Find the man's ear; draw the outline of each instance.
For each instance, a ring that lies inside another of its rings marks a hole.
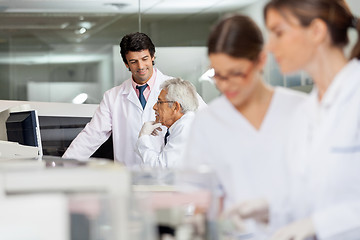
[[[173,105],[174,111],[179,112],[181,112],[182,109],[180,103],[176,102],[174,102]]]
[[[131,71],[129,65],[126,63],[124,63],[126,67],[129,71]]]

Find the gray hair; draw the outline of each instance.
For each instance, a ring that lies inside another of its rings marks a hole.
[[[182,111],[184,114],[189,111],[196,111],[199,105],[198,99],[197,97],[197,93],[193,84],[188,81],[184,80],[180,78],[174,78],[169,80],[168,80],[161,84],[160,88],[166,90],[167,92],[166,99],[169,101],[175,101],[179,103],[181,105]],[[170,103],[170,107],[172,107],[172,103]]]

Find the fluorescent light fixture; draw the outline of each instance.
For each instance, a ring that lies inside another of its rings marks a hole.
[[[212,77],[213,79],[215,72],[213,68],[212,68],[208,70],[199,78],[199,81],[208,81],[212,83],[213,83]]]
[[[68,22],[64,22],[66,23],[61,24],[60,28],[61,26],[61,29],[64,29],[70,25]]]
[[[82,21],[78,23],[78,27],[79,26],[83,28],[85,28],[85,30],[90,29],[92,29],[90,28],[94,25],[90,22],[88,21]]]
[[[111,6],[117,9],[118,10],[120,10],[125,7],[129,5],[130,4],[124,3],[104,3],[105,6]]]
[[[88,98],[88,94],[84,93],[81,93],[77,95],[72,101],[72,103],[77,104],[81,104],[85,103],[85,102]]]
[[[79,29],[74,31],[75,33],[79,35],[83,34],[88,30],[84,27],[82,27]]]
[[[93,62],[102,61],[107,58],[105,57],[107,56],[93,54],[91,55],[77,54],[76,55],[74,50],[74,54],[55,54],[50,56],[46,55],[42,56],[27,56],[23,53],[16,55],[15,54],[10,58],[6,56],[2,56],[0,53],[0,64],[4,63],[9,64],[27,64],[25,63],[32,64],[43,64],[66,63],[78,63]]]
[[[82,34],[83,34],[88,30],[84,27],[83,27],[79,29],[79,33]]]

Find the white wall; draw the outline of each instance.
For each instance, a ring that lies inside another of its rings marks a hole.
[[[263,9],[267,1],[265,0],[260,0],[243,8],[239,11],[238,12],[238,13],[246,15],[252,18],[260,28],[263,32],[265,35],[266,33],[266,28],[264,23],[263,14]]]
[[[71,103],[74,98],[78,95],[82,93],[87,93],[89,97],[86,103],[98,103],[102,98],[102,93],[103,92],[99,91],[101,84],[97,83],[71,82],[27,82],[27,97],[28,101],[53,102],[64,102]]]

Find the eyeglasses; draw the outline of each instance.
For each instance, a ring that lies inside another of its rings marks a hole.
[[[214,71],[214,76],[211,78],[216,82],[224,82],[232,79],[235,80],[242,79],[246,79],[250,74],[256,64],[257,63],[253,63],[248,69],[246,72],[241,71],[237,71],[235,70],[231,72],[226,76],[223,76],[215,72]]]
[[[159,101],[159,99],[156,103],[158,107],[160,104],[167,103],[175,103],[175,101]]]

